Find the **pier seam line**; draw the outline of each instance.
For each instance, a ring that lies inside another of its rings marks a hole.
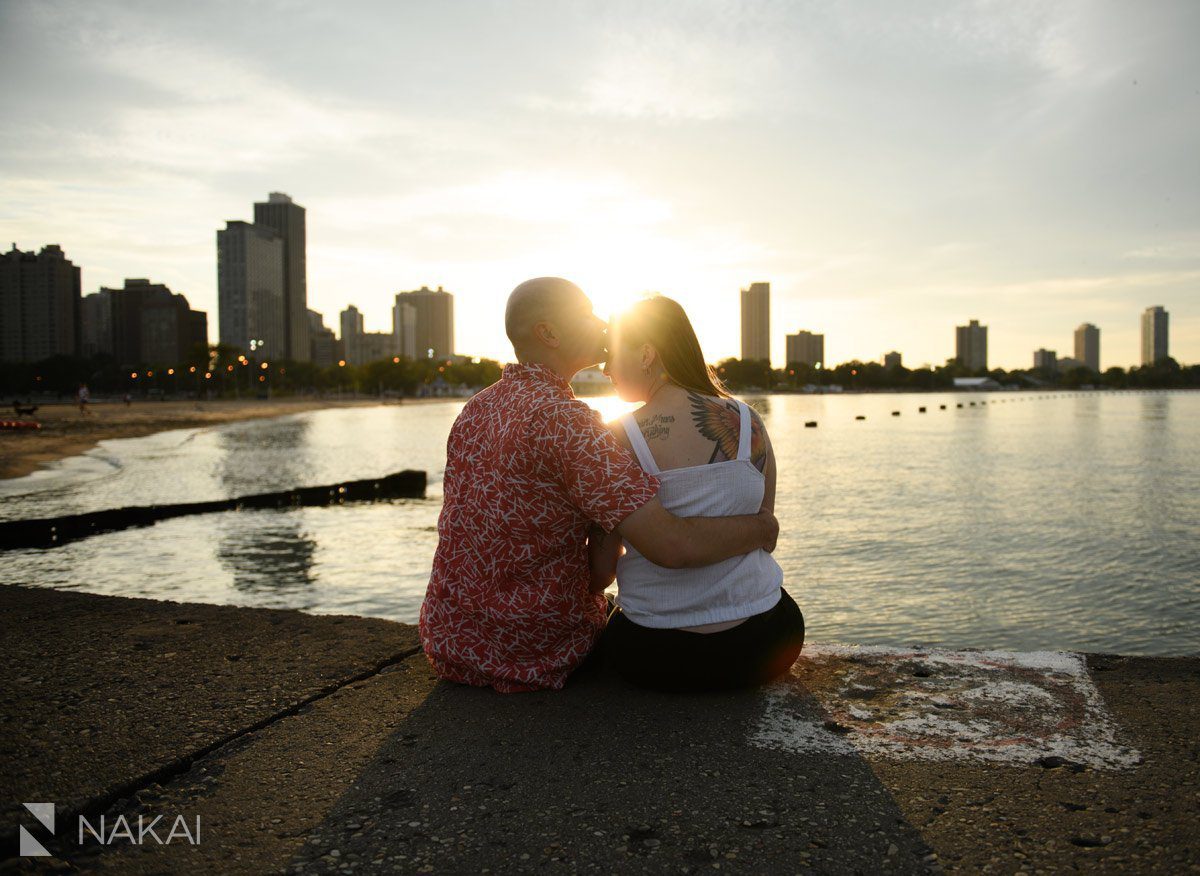
[[[387,657],[370,668],[327,686],[298,702],[178,758],[152,771],[105,791],[79,805],[72,806],[56,814],[56,819],[73,822],[80,816],[92,819],[108,810],[120,800],[129,798],[152,784],[163,784],[190,770],[195,763],[246,736],[296,714],[305,707],[327,697],[348,686],[373,677],[392,666],[399,665],[414,655],[423,653],[419,645]],[[17,848],[18,828],[5,826],[0,838],[7,848]],[[50,843],[55,850],[61,848],[59,836]],[[19,855],[4,856],[0,861],[17,860]]]

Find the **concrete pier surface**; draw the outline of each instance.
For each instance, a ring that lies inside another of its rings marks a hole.
[[[5,685],[1,696],[4,872],[213,873],[543,873],[1044,872],[1196,872],[1200,867],[1196,830],[1200,808],[1199,659],[809,645],[789,678],[758,691],[673,697],[639,690],[597,671],[573,679],[563,691],[508,695],[436,682],[423,658],[414,627],[376,619],[136,599],[3,585],[0,596]],[[20,856],[21,833],[51,854]]]

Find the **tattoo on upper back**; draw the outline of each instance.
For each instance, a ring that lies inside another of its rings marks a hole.
[[[637,421],[644,438],[650,440],[669,437],[670,431],[670,424],[674,423],[675,417],[671,415],[656,414],[648,418]]]
[[[689,391],[688,395],[694,425],[702,436],[715,442],[716,446],[710,459],[710,463],[736,459],[740,436],[740,412],[737,403],[733,400],[712,397]],[[765,433],[759,415],[751,409],[751,435],[750,460],[760,471],[764,470],[767,455]]]

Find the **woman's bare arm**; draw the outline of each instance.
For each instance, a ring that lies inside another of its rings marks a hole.
[[[775,456],[768,434],[757,412],[751,409],[752,431],[752,440],[751,459],[760,469],[765,477],[764,495],[762,507],[774,511],[777,474]]]

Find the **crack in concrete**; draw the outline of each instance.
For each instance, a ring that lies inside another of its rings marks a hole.
[[[110,789],[84,802],[56,812],[56,819],[74,824],[80,816],[91,820],[108,811],[116,804],[155,784],[163,785],[188,772],[197,761],[214,753],[249,735],[297,714],[306,707],[333,694],[346,687],[373,677],[387,669],[403,662],[414,655],[423,653],[419,645],[396,653],[376,663],[370,668],[326,686],[305,698],[252,724],[234,731],[209,744],[193,750],[154,770]],[[0,832],[0,841],[6,849],[16,849],[18,845],[18,826],[13,826]],[[62,841],[57,833],[53,840],[44,841],[43,845],[54,855],[63,850]],[[19,859],[16,855],[6,854],[2,861]]]

